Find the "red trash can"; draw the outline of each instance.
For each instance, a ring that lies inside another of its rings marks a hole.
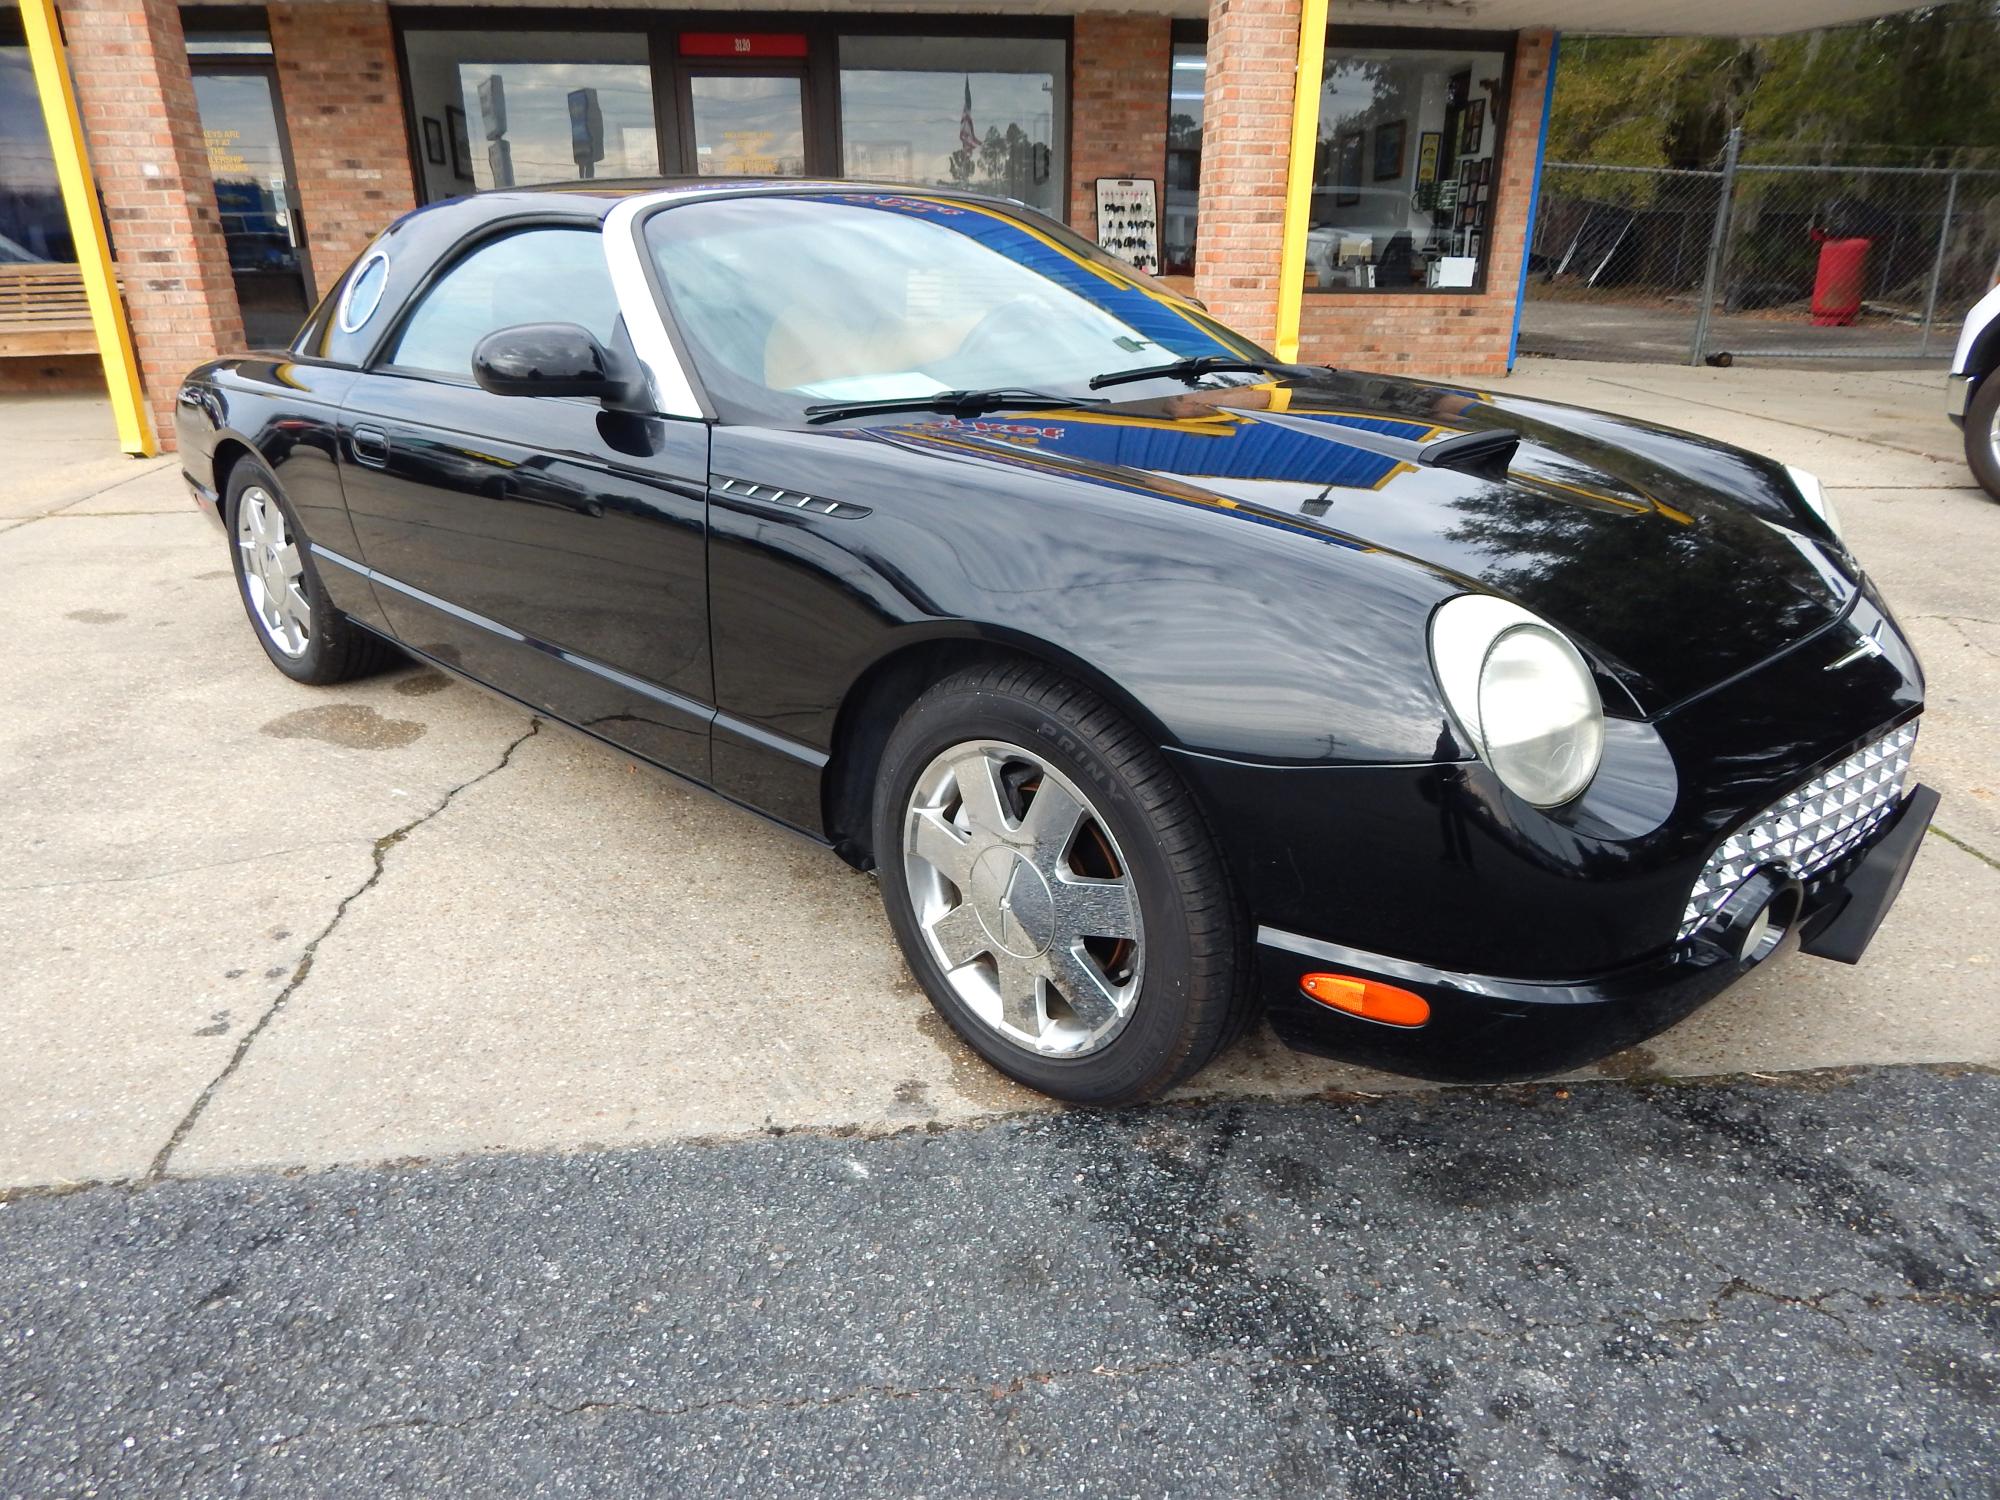
[[[1846,326],[1853,322],[1862,305],[1867,257],[1872,241],[1862,237],[1833,238],[1820,229],[1812,229],[1811,234],[1821,246],[1811,304],[1812,321],[1815,326]]]

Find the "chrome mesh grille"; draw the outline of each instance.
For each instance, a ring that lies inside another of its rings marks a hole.
[[[1893,810],[1902,798],[1918,727],[1914,719],[1812,779],[1736,831],[1711,856],[1691,892],[1678,936],[1685,940],[1725,903],[1739,884],[1760,866],[1779,865],[1804,881],[1858,847]]]

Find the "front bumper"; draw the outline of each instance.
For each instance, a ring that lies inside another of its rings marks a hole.
[[[1954,424],[1963,427],[1976,378],[1969,374],[1952,373],[1947,380],[1946,414]]]
[[[1857,961],[1900,891],[1939,798],[1932,789],[1916,786],[1870,842],[1807,884],[1797,919],[1774,949],[1743,960],[1705,931],[1656,958],[1613,972],[1566,982],[1526,982],[1445,971],[1268,928],[1258,930],[1257,969],[1271,1025],[1283,1041],[1300,1050],[1423,1078],[1455,1082],[1499,1082],[1565,1071],[1635,1044],[1666,1029],[1757,967],[1792,949],[1849,963]],[[1335,1011],[1308,998],[1299,987],[1304,974],[1329,971],[1393,984],[1421,995],[1431,1007],[1427,1024],[1412,1028],[1391,1026]]]

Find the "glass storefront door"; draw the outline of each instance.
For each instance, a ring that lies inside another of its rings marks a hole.
[[[713,71],[689,71],[686,77],[686,138],[692,158],[689,166],[696,175],[730,177],[805,175],[805,83],[802,70],[757,73],[720,69]]]
[[[216,193],[218,213],[248,339],[253,347],[283,346],[297,332],[314,300],[289,150],[277,101],[275,73],[267,62],[195,62],[193,81]]]

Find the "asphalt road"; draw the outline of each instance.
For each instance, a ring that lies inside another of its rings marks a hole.
[[[1768,1083],[1598,1084],[1029,1117],[879,1138],[805,1134],[571,1155],[494,1155],[439,1164],[225,1177],[14,1198],[0,1217],[0,1492],[9,1495],[690,1495],[1507,1497],[1989,1497],[2000,1493],[2000,1076],[1976,1070],[1886,1069]]]

